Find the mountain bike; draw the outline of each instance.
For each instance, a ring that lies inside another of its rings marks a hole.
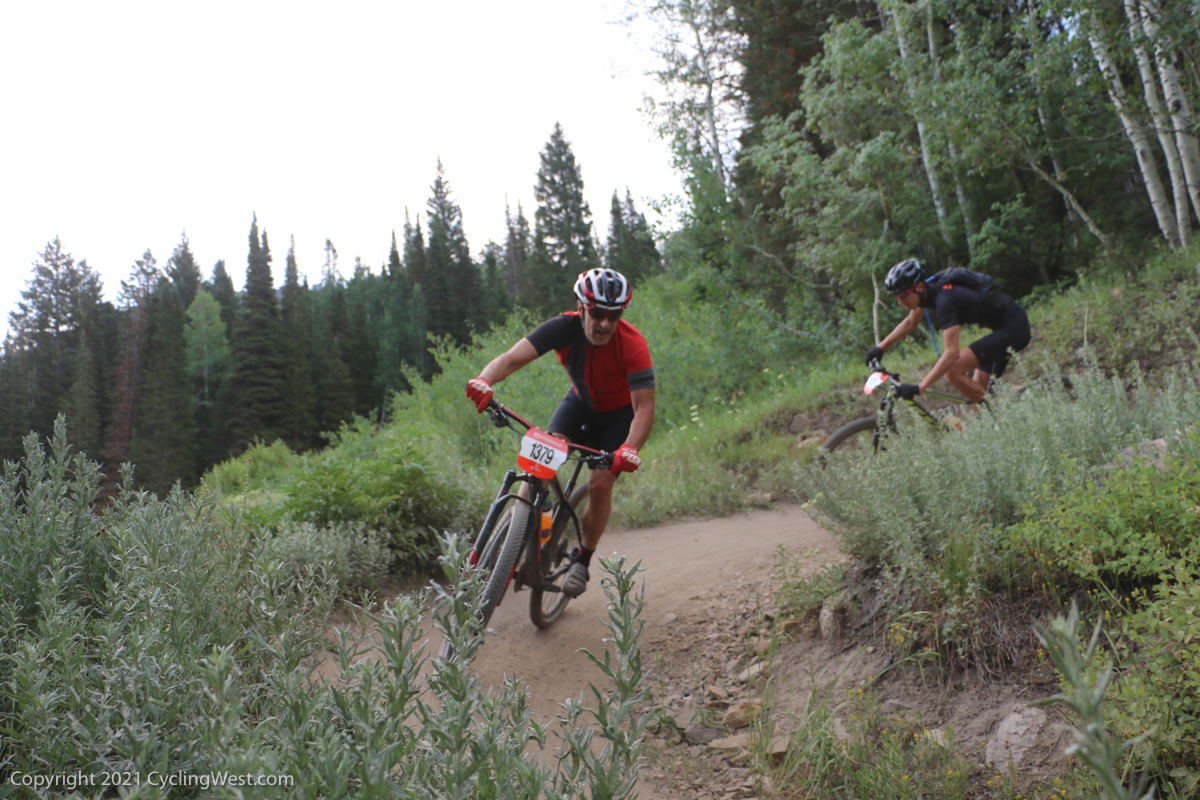
[[[587,500],[587,481],[577,485],[583,466],[610,470],[614,454],[570,443],[546,433],[493,399],[486,408],[491,421],[498,427],[522,433],[513,423],[523,429],[517,465],[521,471],[508,470],[481,528],[468,559],[469,569],[480,570],[485,586],[474,614],[485,627],[512,584],[516,592],[526,587],[530,589],[529,619],[539,628],[547,628],[561,616],[570,598],[560,587],[581,542],[580,516]],[[558,470],[571,460],[575,463],[565,487],[558,480]],[[443,645],[442,657],[452,655],[448,643]],[[522,483],[529,488],[524,498],[517,490]]]
[[[856,454],[874,454],[883,449],[886,437],[896,433],[895,408],[898,397],[895,390],[900,386],[899,374],[886,371],[878,360],[874,360],[868,365],[872,372],[864,387],[864,393],[869,396],[881,385],[887,384],[887,390],[881,399],[876,414],[853,421],[835,430],[821,446],[818,451],[820,462],[823,466],[833,452]],[[911,404],[922,418],[935,427],[948,431],[953,428],[916,400],[909,400]],[[967,399],[937,392],[925,391],[920,396],[936,398],[960,404],[971,404]]]

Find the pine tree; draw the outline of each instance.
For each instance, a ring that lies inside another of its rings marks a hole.
[[[528,305],[521,293],[530,249],[531,235],[529,223],[525,216],[519,202],[515,220],[506,204],[506,243],[504,257],[505,274],[507,294],[518,305]]]
[[[426,251],[424,239],[420,224],[420,217],[418,213],[415,226],[410,223],[407,209],[406,208],[404,232],[404,265],[410,281],[414,287],[423,285],[426,278]]]
[[[141,362],[141,398],[137,406],[130,449],[130,459],[137,466],[136,477],[142,486],[162,497],[179,481],[186,488],[196,481],[196,426],[193,418],[187,370],[187,349],[184,332],[185,314],[176,285],[163,277],[149,296],[146,311],[145,349]]]
[[[511,308],[511,302],[506,286],[504,271],[500,264],[504,253],[498,244],[490,241],[483,249],[483,262],[481,270],[483,282],[483,320],[488,324],[498,324],[503,322]]]
[[[29,385],[31,375],[29,351],[16,345],[12,334],[5,341],[3,353],[0,359],[0,463],[19,460],[23,456],[22,439],[30,430],[28,411]]]
[[[55,416],[62,410],[70,387],[82,331],[94,317],[102,291],[99,278],[84,261],[76,263],[72,255],[64,251],[60,240],[56,238],[46,245],[33,267],[33,273],[21,295],[17,310],[10,315],[10,327],[14,346],[28,351],[27,422],[31,429],[47,436],[51,432]]]
[[[386,400],[398,392],[406,391],[411,388],[403,370],[405,363],[420,370],[423,364],[424,327],[415,316],[413,286],[401,257],[396,237],[393,232],[378,324],[376,382],[377,392],[385,401],[384,416],[387,412]]]
[[[343,356],[349,367],[354,389],[354,409],[357,414],[367,416],[382,404],[382,387],[376,385],[378,338],[378,319],[382,314],[384,295],[387,287],[384,279],[374,276],[360,259],[356,259],[354,275],[346,287],[346,340]]]
[[[522,292],[522,301],[546,313],[562,311],[574,306],[572,288],[578,273],[601,266],[593,239],[590,207],[583,198],[584,184],[569,143],[565,138],[561,125],[556,123],[550,139],[540,155],[541,162],[535,191],[538,207],[535,213],[535,249],[528,271],[530,275]]]
[[[225,457],[228,449],[228,439],[224,423],[227,401],[226,381],[232,362],[225,323],[221,319],[222,307],[209,291],[201,289],[187,311],[188,322],[185,327],[188,371],[191,379],[193,416],[197,432],[197,473],[202,474]]]
[[[112,498],[121,490],[121,467],[129,458],[135,423],[141,400],[141,369],[147,324],[147,308],[150,292],[160,276],[156,261],[148,249],[141,260],[136,261],[129,281],[122,281],[122,290],[119,297],[125,310],[124,321],[120,335],[121,355],[117,372],[112,413],[105,428],[102,471],[101,498]]]
[[[81,332],[80,341],[75,353],[72,382],[64,407],[68,424],[69,438],[78,451],[89,454],[98,459],[100,454],[102,427],[99,398],[100,388],[100,377],[97,373],[98,360],[86,327]]]
[[[431,187],[431,196],[427,204],[428,211],[429,243],[426,252],[426,279],[423,286],[430,331],[436,335],[450,335],[457,343],[465,343],[469,338],[472,324],[478,314],[481,300],[481,284],[478,272],[470,257],[469,248],[463,228],[461,209],[452,198],[449,184],[446,180],[444,167],[439,159],[435,180]]]
[[[644,216],[636,210],[632,197],[628,190],[623,204],[614,190],[611,208],[610,229],[606,254],[606,265],[623,274],[635,285],[643,278],[656,271],[660,256]]]
[[[201,273],[190,250],[190,244],[185,231],[181,236],[180,244],[176,246],[168,262],[167,274],[176,287],[183,309],[189,308],[192,303],[201,284]]]
[[[347,340],[348,329],[345,294],[345,288],[335,270],[327,270],[325,279],[315,294],[319,301],[318,328],[321,332],[320,345],[316,348],[317,362],[315,380],[318,398],[318,426],[321,431],[336,431],[342,422],[352,419],[355,399],[354,388],[349,366],[343,355]]]
[[[214,266],[212,279],[207,285],[207,289],[218,302],[221,308],[221,319],[229,332],[233,333],[238,307],[238,297],[233,285],[232,280],[226,269],[224,260],[218,260]]]
[[[239,454],[256,440],[271,442],[282,435],[283,399],[286,371],[279,311],[271,274],[271,256],[265,232],[259,237],[256,216],[250,229],[248,262],[245,285],[231,343],[232,367],[230,378],[231,403],[228,425],[233,451]]]
[[[293,237],[286,261],[285,281],[282,292],[281,303],[285,366],[284,408],[281,426],[282,439],[295,451],[305,451],[316,443],[317,423],[317,398],[313,388],[312,339],[312,310],[307,283],[301,284],[295,256]]]

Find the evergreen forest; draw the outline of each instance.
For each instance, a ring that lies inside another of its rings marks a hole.
[[[538,205],[531,224],[522,208],[506,209],[507,239],[472,253],[450,185],[439,161],[424,214],[405,220],[401,236],[393,232],[387,263],[372,267],[357,259],[348,278],[342,274],[335,245],[326,239],[322,279],[315,287],[302,277],[291,244],[279,272],[266,232],[251,220],[243,291],[235,292],[228,266],[219,260],[206,279],[192,253],[185,233],[163,267],[149,250],[135,263],[115,302],[105,301],[98,275],[55,238],[38,256],[18,309],[10,314],[10,328],[0,365],[0,459],[16,460],[27,432],[50,435],[56,415],[66,414],[74,446],[105,465],[106,493],[116,489],[122,463],[136,464],[136,484],[163,496],[176,483],[192,488],[207,469],[257,442],[282,442],[297,453],[322,445],[323,435],[358,417],[385,420],[390,399],[437,369],[429,353],[436,342],[460,346],[519,307],[546,315],[573,307],[572,283],[578,272],[607,264],[635,281],[657,270],[660,257],[645,218],[629,194],[613,193],[608,241],[597,241],[579,167],[561,127],[556,126],[542,153],[536,188]]]
[[[786,340],[778,357],[861,348],[895,315],[878,288],[886,267],[903,257],[918,256],[930,271],[956,264],[991,274],[1017,298],[1068,286],[1098,260],[1123,270],[1153,249],[1188,247],[1200,207],[1200,153],[1192,111],[1199,85],[1195,3],[1140,0],[933,2],[810,0],[663,0],[631,3],[626,11],[655,26],[661,94],[646,103],[652,124],[671,144],[687,196],[660,200],[681,220],[674,229],[652,231],[627,190],[614,193],[604,241],[582,196],[583,173],[558,125],[542,150],[532,221],[524,208],[506,209],[507,240],[472,249],[444,169],[439,162],[425,208],[393,233],[387,263],[342,265],[330,241],[318,285],[302,280],[291,248],[283,258],[252,220],[243,291],[236,293],[224,261],[204,275],[184,237],[162,265],[148,250],[110,300],[92,269],[56,238],[39,253],[0,356],[0,458],[17,458],[24,433],[49,434],[56,414],[66,413],[76,446],[103,462],[114,483],[121,463],[135,463],[139,484],[161,494],[176,482],[192,487],[211,466],[261,440],[307,451],[354,417],[386,419],[390,397],[433,375],[432,342],[462,343],[521,308],[542,317],[571,307],[570,282],[583,269],[607,264],[639,284],[659,272],[719,315],[761,315]]]

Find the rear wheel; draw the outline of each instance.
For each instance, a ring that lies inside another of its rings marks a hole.
[[[569,500],[571,507],[576,511],[574,520],[569,513],[562,513],[553,534],[545,544],[540,544],[536,537],[531,537],[531,546],[541,549],[535,567],[540,571],[543,584],[551,583],[560,589],[566,573],[551,581],[550,577],[564,566],[569,561],[573,551],[580,543],[580,531],[576,523],[581,517],[587,502],[588,486],[586,482],[574,489]],[[539,628],[547,628],[559,618],[565,609],[570,597],[561,591],[539,588],[535,585],[531,587],[530,602],[530,619]]]
[[[854,421],[836,430],[821,446],[818,456],[823,467],[827,463],[832,453],[836,450],[840,457],[847,457],[853,459],[875,454],[879,449],[878,419],[873,416]]]

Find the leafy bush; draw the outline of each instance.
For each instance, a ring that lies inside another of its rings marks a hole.
[[[240,456],[232,458],[214,466],[204,477],[204,483],[209,488],[229,496],[247,492],[261,492],[276,489],[285,484],[289,475],[304,463],[304,457],[293,453],[289,447],[280,440],[270,443],[256,442]]]
[[[1161,466],[1140,461],[1097,477],[1089,475],[1067,492],[1041,495],[1022,521],[1007,530],[1008,547],[1043,562],[1053,578],[1065,573],[1080,579],[1100,582],[1112,591],[1124,591],[1138,582],[1153,579],[1170,567],[1200,534],[1200,462],[1187,458],[1173,458]]]
[[[338,450],[327,453],[323,460],[297,473],[285,491],[283,507],[288,517],[326,527],[339,523],[359,523],[369,529],[380,531],[399,561],[409,567],[430,564],[435,553],[435,532],[453,521],[462,502],[458,492],[439,478],[422,459],[422,450],[418,443],[399,440],[392,436],[381,435],[375,438],[372,452],[355,457]]]
[[[371,591],[378,588],[381,578],[390,573],[395,555],[384,535],[360,522],[336,523],[321,528],[314,524],[285,521],[272,536],[265,537],[264,548],[269,557],[294,565],[298,570],[316,570],[328,584],[337,586],[340,596],[355,599],[362,591]]]
[[[1196,562],[1200,554],[1194,544],[1189,553],[1164,570],[1161,581],[1152,593],[1136,589],[1129,600],[1137,610],[1119,620],[1116,650],[1123,672],[1112,693],[1112,724],[1123,739],[1141,736],[1152,730],[1154,734],[1136,747],[1140,755],[1150,755],[1157,767],[1188,794],[1200,786],[1200,647],[1200,569]]]
[[[879,456],[854,462],[834,457],[828,469],[812,469],[803,476],[815,509],[842,535],[849,554],[867,563],[903,566],[914,560],[935,559],[942,553],[951,531],[972,531],[1009,524],[1038,506],[1036,502],[1079,486],[1079,476],[1109,460],[1122,446],[1168,435],[1172,447],[1191,446],[1177,434],[1200,417],[1200,403],[1196,375],[1186,370],[1173,371],[1161,393],[1140,387],[1130,399],[1122,382],[1105,379],[1094,367],[1074,379],[1073,398],[1057,383],[1038,384],[1020,396],[1002,395],[982,417],[966,420],[963,431],[942,435],[901,405],[898,409],[900,431]]]
[[[345,552],[312,526],[286,526],[274,540],[265,540],[207,494],[195,500],[176,491],[164,502],[145,494],[124,494],[97,520],[86,503],[95,489],[95,465],[69,458],[62,420],[47,454],[30,438],[28,458],[0,484],[0,564],[14,576],[28,550],[16,532],[31,533],[51,552],[31,569],[37,585],[34,599],[7,588],[0,598],[0,728],[0,778],[7,787],[14,776],[81,776],[98,781],[100,773],[135,772],[143,781],[129,796],[182,798],[242,794],[258,797],[355,797],[374,796],[628,798],[635,788],[644,720],[631,712],[642,696],[640,599],[634,593],[637,568],[618,560],[603,560],[615,656],[595,660],[614,687],[594,690],[595,709],[569,700],[554,773],[527,749],[532,740],[545,749],[548,729],[531,720],[523,687],[513,679],[495,694],[484,690],[469,661],[483,638],[468,601],[478,586],[469,581],[435,589],[435,621],[454,643],[460,658],[430,663],[424,653],[426,594],[400,597],[372,619],[374,630],[357,638],[343,629],[337,646],[338,682],[314,680],[314,668],[325,653],[327,614],[336,597],[341,566],[322,563]],[[469,542],[451,538],[446,561],[448,577],[460,576]],[[191,780],[166,790],[147,784],[150,774]],[[363,529],[346,526],[333,529],[352,539]],[[596,731],[609,740],[605,749],[591,746]],[[55,786],[43,793],[56,796],[77,787]],[[222,790],[212,777],[236,782]],[[383,657],[363,658],[368,647]],[[105,791],[83,786],[88,796]],[[357,569],[347,557],[345,574]]]

